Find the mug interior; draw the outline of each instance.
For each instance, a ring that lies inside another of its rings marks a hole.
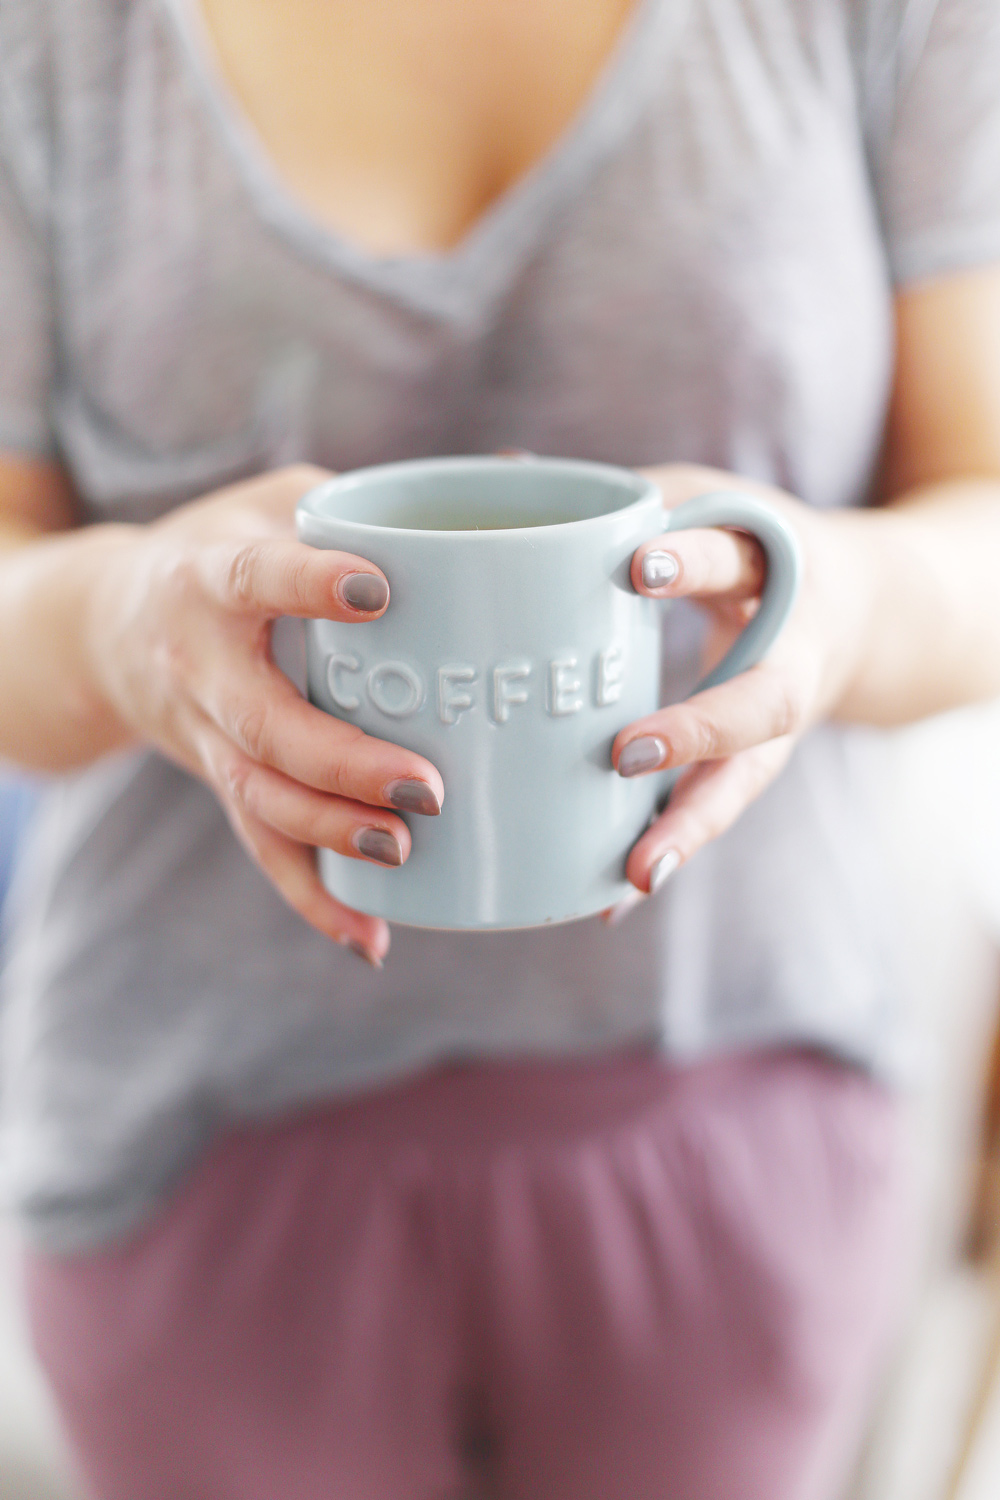
[[[485,458],[464,460],[418,461],[358,471],[330,482],[315,493],[314,511],[321,516],[406,530],[467,532],[519,529],[584,521],[626,508],[650,493],[650,483],[627,470],[570,461],[523,459]]]

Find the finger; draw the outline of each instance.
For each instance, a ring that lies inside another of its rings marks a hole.
[[[206,748],[206,757],[212,760],[213,783],[224,788],[227,798],[240,810],[296,842],[329,849],[343,855],[393,867],[402,866],[412,849],[409,830],[401,818],[354,801],[315,792],[248,758],[219,736],[216,745]]]
[[[697,767],[676,784],[666,810],[632,848],[626,864],[626,876],[640,892],[655,891],[700,848],[726,831],[777,775],[790,756],[795,741],[788,737],[761,745],[721,761]]]
[[[366,735],[359,727],[316,708],[303,699],[291,682],[269,661],[258,659],[240,662],[240,671],[216,673],[213,684],[203,690],[203,707],[208,716],[246,756],[306,786],[367,804],[435,815],[444,803],[444,785],[438,770],[425,758],[398,745]]]
[[[763,550],[755,539],[741,532],[717,528],[704,528],[667,533],[652,539],[637,550],[631,563],[631,580],[637,592],[652,597],[686,597],[698,600],[742,601],[759,595],[765,582],[766,568]]]
[[[384,920],[354,911],[334,899],[325,889],[318,875],[314,851],[286,837],[233,804],[226,804],[225,809],[234,829],[244,846],[290,907],[314,928],[337,943],[350,948],[375,968],[381,969],[390,943],[389,929]]]
[[[628,777],[658,770],[725,758],[762,743],[797,732],[804,726],[813,692],[800,673],[765,661],[728,681],[630,724],[618,735],[612,747],[612,760],[620,775]]]
[[[388,605],[390,594],[386,576],[367,560],[347,553],[310,547],[301,542],[273,537],[221,543],[199,551],[199,566],[207,590],[225,609],[270,619],[287,616],[357,622],[378,617]]]

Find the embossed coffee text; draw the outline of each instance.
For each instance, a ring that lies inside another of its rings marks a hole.
[[[496,726],[508,723],[513,715],[535,702],[554,718],[570,717],[590,705],[600,708],[616,703],[621,697],[625,674],[625,658],[622,646],[615,643],[586,660],[571,650],[538,664],[520,656],[500,661],[486,669],[457,659],[425,672],[402,660],[384,660],[369,665],[356,652],[336,652],[326,659],[326,684],[335,708],[348,713],[359,711],[365,698],[382,714],[393,719],[409,718],[428,705],[444,725],[456,725],[464,714],[485,712]]]

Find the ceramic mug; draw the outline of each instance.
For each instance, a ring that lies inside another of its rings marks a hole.
[[[352,908],[400,923],[440,929],[522,928],[583,918],[612,905],[630,889],[624,875],[625,859],[677,772],[623,779],[612,769],[610,746],[622,727],[658,708],[663,604],[636,594],[628,574],[634,549],[665,530],[723,525],[754,534],[767,554],[767,577],[759,611],[702,686],[723,681],[759,661],[779,631],[795,597],[800,565],[795,537],[776,511],[743,493],[708,493],[665,513],[657,486],[632,471],[586,462],[542,458],[462,457],[402,462],[343,474],[307,493],[296,511],[299,538],[310,545],[353,553],[381,567],[390,585],[389,609],[374,623],[307,622],[308,695],[314,704],[375,736],[408,747],[433,761],[444,779],[445,799],[440,817],[408,817],[413,849],[403,867],[390,868],[320,850],[320,872],[328,891]]]

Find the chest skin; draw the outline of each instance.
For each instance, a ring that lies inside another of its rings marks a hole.
[[[493,201],[545,154],[582,107],[627,21],[635,0],[280,0],[191,0],[200,5],[225,80],[287,185],[320,221],[372,253],[390,255],[447,251],[459,242]]]

